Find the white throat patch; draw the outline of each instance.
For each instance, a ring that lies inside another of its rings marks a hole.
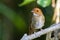
[[[35,16],[40,16],[38,14],[34,13],[32,14]]]

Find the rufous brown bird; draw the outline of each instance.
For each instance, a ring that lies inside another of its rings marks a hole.
[[[39,30],[43,28],[41,27],[43,27],[45,22],[45,18],[41,10],[42,9],[36,8],[35,8],[31,11],[32,13],[32,24],[31,22],[33,31],[31,32],[36,32],[39,28]]]

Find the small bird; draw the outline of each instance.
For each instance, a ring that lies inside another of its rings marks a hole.
[[[41,27],[43,27],[45,22],[45,18],[41,10],[42,9],[36,8],[35,7],[32,11],[32,29],[34,29],[33,32],[35,32],[41,29],[43,28]]]

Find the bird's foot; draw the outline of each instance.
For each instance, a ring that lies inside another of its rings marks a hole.
[[[40,29],[41,32],[43,29]]]

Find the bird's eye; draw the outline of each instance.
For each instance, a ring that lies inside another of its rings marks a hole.
[[[39,10],[36,11],[39,12]]]

